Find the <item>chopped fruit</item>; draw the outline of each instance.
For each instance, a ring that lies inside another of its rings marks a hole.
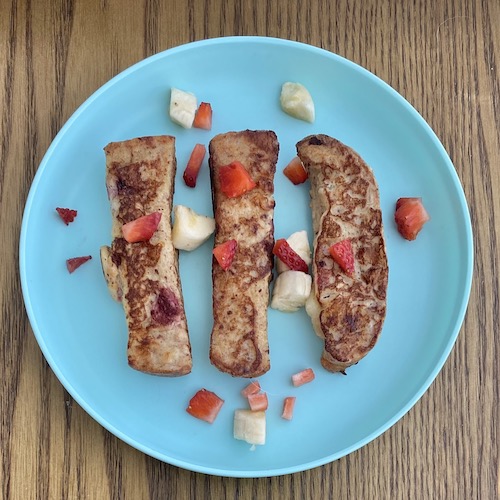
[[[212,124],[212,109],[209,103],[202,102],[199,107],[194,118],[193,127],[207,130],[211,130]]]
[[[296,118],[313,123],[315,119],[315,109],[313,100],[309,92],[302,84],[298,83],[287,82],[282,85],[280,98],[281,108],[288,114]]]
[[[352,276],[354,272],[354,256],[351,242],[348,238],[332,245],[329,249],[330,254],[335,261],[340,267],[347,275]]]
[[[249,395],[258,393],[261,389],[260,383],[257,381],[253,381],[245,387],[241,392],[241,393],[244,397],[248,397]]]
[[[75,218],[77,215],[77,211],[72,209],[64,208],[57,207],[56,210],[59,215],[63,221],[66,225],[69,225],[69,223],[73,222]]]
[[[283,261],[291,270],[300,271],[307,273],[308,271],[308,266],[304,259],[293,250],[289,244],[286,239],[282,238],[277,240],[274,246],[273,250],[273,254]]]
[[[174,247],[180,250],[185,250],[190,251],[195,249],[207,240],[215,230],[215,220],[210,217],[198,214],[190,208],[182,205],[178,205],[174,207],[174,222],[172,230],[172,238]]]
[[[153,212],[153,213],[140,217],[123,225],[121,230],[126,241],[130,243],[148,241],[152,236],[158,227],[162,214],[159,212]]]
[[[209,423],[213,423],[222,407],[224,403],[224,401],[214,393],[205,389],[201,389],[192,397],[186,410],[191,415],[201,420],[203,420]]]
[[[308,266],[311,262],[311,252],[307,232],[304,230],[298,231],[290,235],[286,240],[290,246],[304,261]],[[277,259],[276,266],[278,273],[281,273],[290,269],[281,259]]]
[[[296,399],[295,397],[286,397],[284,400],[282,416],[282,418],[289,420],[292,420],[294,407]]]
[[[163,286],[159,291],[156,300],[153,304],[151,310],[151,317],[153,321],[160,325],[169,325],[179,320],[179,317],[182,312],[182,308],[177,297],[172,289]]]
[[[250,407],[251,411],[263,411],[267,410],[268,406],[268,399],[267,394],[263,392],[248,395],[248,400]]]
[[[292,382],[295,387],[297,387],[310,382],[315,379],[315,374],[311,368],[307,368],[293,375],[292,376]]]
[[[430,217],[424,207],[421,198],[417,197],[410,197],[406,198],[399,198],[396,204],[395,219],[399,233],[407,240],[415,240],[418,234],[426,222],[430,220]]]
[[[288,179],[294,184],[297,185],[305,182],[308,178],[308,174],[303,165],[299,157],[297,156],[292,159],[288,165],[284,168],[283,172]]]
[[[194,94],[174,88],[171,89],[170,107],[169,112],[171,120],[185,128],[192,128],[197,108],[197,100]]]
[[[236,409],[234,415],[234,425],[233,434],[235,439],[243,440],[252,445],[264,445],[266,437],[266,417],[264,411],[256,411],[240,409]]]
[[[237,244],[237,240],[230,240],[218,245],[213,249],[213,254],[221,267],[225,271],[230,267],[236,252]]]
[[[66,264],[69,273],[72,273],[83,264],[92,258],[89,254],[88,256],[84,256],[67,259]]]
[[[235,161],[228,165],[220,167],[219,171],[220,185],[222,192],[228,197],[232,198],[240,196],[256,187],[256,183],[253,181],[245,167],[239,161]]]
[[[310,275],[299,271],[294,271],[290,270],[279,274],[274,285],[271,303],[271,308],[286,312],[293,312],[304,306],[311,290],[312,279]]]
[[[201,144],[196,144],[192,151],[185,170],[183,176],[185,183],[188,187],[194,188],[196,185],[197,177],[199,172],[206,153],[206,147]]]

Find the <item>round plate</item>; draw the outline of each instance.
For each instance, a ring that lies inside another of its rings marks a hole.
[[[366,70],[332,53],[299,43],[259,37],[236,37],[208,40],[177,47],[144,60],[114,78],[95,93],[74,113],[54,140],[38,169],[26,204],[20,242],[20,268],[25,303],[35,336],[54,373],[72,396],[101,425],[132,446],[156,458],[187,469],[224,476],[253,477],[292,473],[334,461],[371,441],[400,419],[418,400],[439,372],[455,342],[466,310],[472,278],[472,230],[464,194],[451,161],[429,126],[399,94]],[[295,142],[312,133],[327,133],[355,149],[372,167],[379,184],[390,271],[387,316],[380,340],[364,360],[343,375],[326,372],[319,363],[324,342],[315,336],[305,310],[289,314],[269,309],[270,371],[259,379],[268,396],[267,443],[254,449],[231,436],[234,409],[247,407],[239,391],[249,382],[219,372],[209,363],[208,352],[211,327],[211,240],[191,253],[180,252],[180,269],[195,366],[191,374],[180,378],[160,378],[129,369],[126,356],[127,332],[122,306],[109,297],[99,261],[99,246],[110,243],[111,220],[105,185],[104,146],[110,142],[148,135],[170,134],[176,137],[178,167],[174,203],[188,205],[200,213],[212,215],[209,175],[206,159],[195,189],[186,188],[181,176],[194,143],[206,143],[217,133],[247,129],[268,129],[276,131],[281,146],[275,181],[275,238],[287,237],[294,231],[306,229],[312,241],[308,183],[294,187],[281,172],[295,153]],[[169,121],[168,110],[170,87],[191,91],[202,101],[211,102],[214,112],[212,131],[182,128]],[[398,235],[393,220],[395,201],[402,196],[420,196],[432,218],[413,243]],[[299,81],[309,89],[317,107],[315,124],[298,121],[280,111],[279,94],[284,81]],[[185,413],[189,398],[202,386],[215,392],[226,402],[212,426]],[[314,382],[294,389],[290,375],[309,366],[317,373]],[[66,272],[66,258],[90,254],[94,258],[72,274]],[[281,419],[283,397],[290,395],[297,397],[293,421]],[[76,221],[66,227],[55,212],[55,207],[67,207],[79,210]]]

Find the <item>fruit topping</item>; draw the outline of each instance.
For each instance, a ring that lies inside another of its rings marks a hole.
[[[154,212],[138,218],[123,225],[122,228],[122,232],[124,237],[127,242],[131,243],[147,241],[151,238],[158,227],[162,216],[161,212]]]
[[[288,179],[294,184],[297,185],[305,182],[308,178],[308,174],[303,165],[302,162],[298,156],[295,156],[284,169],[283,172]]]
[[[211,130],[212,124],[212,109],[210,104],[205,102],[201,102],[196,112],[195,117],[193,123],[193,127],[207,130]]]
[[[311,368],[307,368],[293,375],[292,376],[292,382],[295,387],[297,387],[305,384],[310,382],[315,379],[315,374]]]
[[[306,273],[308,272],[308,265],[297,252],[295,252],[289,244],[286,239],[282,238],[277,240],[274,246],[273,250],[273,254],[277,256],[281,260],[292,270],[299,271]]]
[[[233,239],[225,242],[216,246],[213,250],[213,254],[221,267],[224,271],[228,270],[231,265],[236,252],[237,246],[237,241]]]
[[[213,423],[222,407],[224,403],[224,401],[214,393],[203,388],[201,389],[192,397],[186,410],[188,413],[194,417],[209,423]]]
[[[402,237],[408,240],[415,240],[418,234],[426,222],[431,219],[423,205],[421,198],[417,197],[407,197],[397,199],[395,214],[395,221],[397,225],[397,228]]]
[[[349,239],[345,239],[332,245],[329,249],[330,254],[335,261],[340,267],[348,276],[352,276],[354,272],[354,257],[351,240]]]
[[[196,186],[197,177],[199,173],[200,169],[206,153],[206,147],[201,144],[196,144],[192,151],[185,170],[183,174],[183,178],[187,186],[193,188]]]
[[[68,259],[67,258],[66,265],[69,272],[70,273],[72,273],[83,264],[93,258],[89,255],[87,256],[76,257]]]
[[[231,198],[239,197],[240,196],[256,187],[256,183],[253,181],[245,167],[239,161],[234,161],[228,165],[220,167],[219,171],[220,187],[223,193],[227,196]]]
[[[69,223],[73,222],[77,215],[77,211],[72,209],[57,207],[56,210],[59,215],[63,221],[66,225],[69,225]]]

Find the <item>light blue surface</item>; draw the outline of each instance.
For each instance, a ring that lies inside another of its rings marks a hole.
[[[172,49],[147,59],[126,70],[96,92],[71,117],[50,146],[37,172],[26,205],[20,240],[20,271],[26,308],[39,345],[54,372],[75,400],[100,424],[131,445],[156,458],[181,467],[210,474],[244,477],[272,476],[300,471],[334,461],[371,441],[400,419],[418,400],[437,375],[455,343],[465,312],[471,286],[473,257],[471,225],[464,194],[451,161],[434,133],[408,102],[373,74],[334,54],[299,43],[269,38],[242,37],[206,40]],[[194,252],[180,254],[180,266],[195,367],[189,376],[173,379],[150,376],[129,369],[126,359],[126,330],[122,307],[109,297],[100,267],[99,247],[110,242],[110,213],[104,181],[105,161],[102,149],[108,142],[155,134],[171,134],[177,137],[178,168],[174,204],[185,204],[204,214],[212,215],[208,169],[205,161],[195,191],[185,187],[182,178],[183,168],[195,142],[207,143],[217,133],[248,128],[276,130],[281,145],[275,184],[275,237],[280,238],[305,227],[312,239],[308,185],[294,186],[280,172],[295,154],[295,142],[312,133],[328,133],[356,149],[372,167],[379,182],[390,270],[387,317],[381,338],[372,352],[345,376],[327,373],[319,364],[323,342],[314,335],[305,311],[288,315],[269,309],[269,333],[272,369],[259,380],[270,396],[266,445],[250,451],[250,445],[232,438],[233,410],[246,404],[238,392],[249,382],[220,373],[207,360],[211,323],[211,240]],[[211,132],[177,127],[168,118],[169,89],[173,86],[194,92],[200,101],[211,102],[215,114]],[[421,196],[432,219],[413,243],[399,237],[393,222],[394,204],[399,196]],[[316,104],[316,121],[312,125],[289,117],[278,107],[281,83],[295,80],[307,86]],[[197,420],[184,412],[189,399],[201,386],[216,392],[226,402],[213,426]],[[299,388],[291,387],[290,374],[309,366],[317,372],[315,382]],[[282,399],[289,394],[298,396],[293,421],[281,420]],[[70,276],[64,265],[68,257],[91,254],[94,258]],[[56,206],[78,209],[77,220],[66,228],[55,212]]]

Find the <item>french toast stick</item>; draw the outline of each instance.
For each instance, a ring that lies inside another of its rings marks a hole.
[[[214,321],[210,343],[210,362],[221,371],[236,377],[258,377],[270,369],[269,349],[267,327],[267,311],[269,300],[269,285],[272,278],[274,235],[274,178],[279,148],[276,134],[271,131],[247,131],[231,132],[215,136],[209,144],[209,160],[214,214],[216,225],[214,246],[233,239],[237,241],[237,250],[229,270],[224,271],[214,257],[212,268],[213,292],[213,315]],[[229,198],[222,192],[219,177],[219,168],[238,160],[246,169],[256,184],[255,188],[236,198]]]
[[[388,264],[386,255],[378,187],[376,180],[371,169],[355,151],[335,139],[325,135],[311,135],[297,143],[297,152],[309,175],[314,237],[313,264],[313,284],[311,294],[306,304],[306,310],[311,317],[315,333],[324,339],[324,349],[321,360],[323,367],[332,372],[341,372],[361,360],[374,346],[380,335],[386,315],[386,297],[388,281]],[[334,261],[329,252],[330,245],[349,238],[353,248],[355,267],[352,277],[344,273]]]
[[[189,373],[192,368],[192,357],[178,268],[178,251],[173,247],[170,223],[173,199],[176,165],[174,136],[155,136],[136,138],[120,142],[113,142],[104,147],[106,158],[106,184],[112,212],[112,245],[101,247],[101,262],[111,295],[122,303],[128,328],[128,363],[133,368],[146,373],[167,376],[177,376]],[[122,233],[123,224],[157,211],[162,214],[159,226],[149,241],[130,243],[125,240]]]

